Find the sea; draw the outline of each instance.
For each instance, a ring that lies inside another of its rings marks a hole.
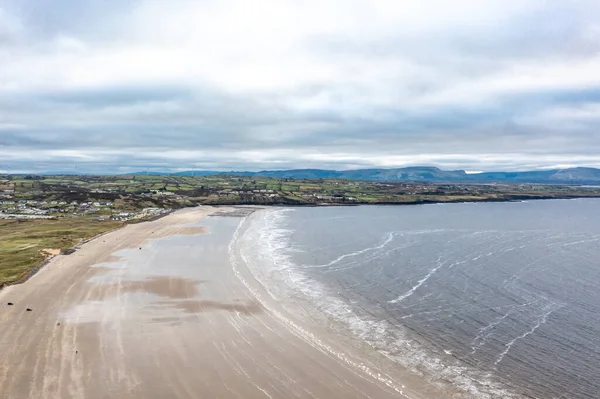
[[[345,329],[348,334],[405,368],[412,370],[434,385],[458,387],[473,398],[600,398],[600,199],[577,199],[495,203],[436,204],[402,206],[376,206],[269,208],[254,213],[241,222],[245,227],[233,243],[254,275],[275,299],[285,302],[301,300]]]

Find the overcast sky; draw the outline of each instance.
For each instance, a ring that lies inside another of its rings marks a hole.
[[[120,172],[139,170],[333,168],[389,167],[428,165],[472,171],[511,170],[600,165],[600,0],[487,0],[419,1],[375,0],[188,0],[0,0],[0,171],[53,171]]]

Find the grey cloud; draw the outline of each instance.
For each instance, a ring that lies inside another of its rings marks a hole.
[[[490,99],[450,100],[434,105],[417,105],[425,98],[454,87],[460,93],[460,85],[510,71],[517,63],[561,61],[565,66],[576,60],[597,58],[600,42],[592,31],[598,8],[553,3],[524,13],[506,22],[445,30],[430,30],[425,33],[397,31],[362,37],[359,31],[317,36],[303,42],[304,48],[345,73],[347,58],[356,62],[376,75],[379,61],[391,62],[391,75],[396,65],[409,65],[407,73],[415,73],[414,79],[372,82],[381,85],[381,93],[350,75],[338,81],[310,83],[291,89],[236,92],[209,82],[172,83],[161,81],[100,86],[88,85],[67,88],[4,90],[0,84],[0,154],[17,154],[0,166],[0,170],[65,170],[75,165],[83,171],[190,168],[225,169],[252,169],[298,167],[320,167],[341,168],[379,166],[378,159],[406,156],[397,162],[428,164],[442,167],[484,170],[550,166],[563,163],[600,165],[600,116],[574,121],[565,116],[560,124],[544,115],[555,107],[577,108],[600,103],[600,86],[593,84],[560,88],[527,88],[493,92]],[[37,0],[28,2],[8,1],[7,9],[25,23],[29,40],[43,42],[61,33],[92,43],[104,41],[111,44],[124,26],[118,14],[127,14],[137,2],[101,1],[90,2]],[[39,153],[36,160],[18,158],[19,153]],[[328,100],[313,106],[301,105],[322,97]],[[264,159],[252,159],[251,152],[266,153]],[[178,155],[177,151],[196,151],[198,155]],[[0,29],[0,42],[9,35]],[[428,158],[409,158],[428,153]]]
[[[507,21],[468,25],[463,27],[453,27],[452,32],[445,30],[434,30],[424,33],[420,32],[404,31],[402,25],[395,31],[378,37],[344,36],[320,36],[311,41],[310,45],[329,56],[355,54],[362,54],[368,57],[383,58],[405,58],[425,67],[432,67],[432,61],[442,61],[444,69],[455,66],[463,73],[471,73],[477,70],[486,70],[504,68],[507,63],[520,59],[532,59],[536,60],[569,57],[590,58],[600,50],[600,41],[597,34],[593,29],[600,15],[600,8],[596,7],[575,6],[572,2],[545,3],[542,7],[532,9]]]
[[[527,142],[551,141],[553,136],[561,137],[562,132],[521,127],[513,119],[521,113],[516,109],[480,107],[471,109],[442,107],[412,112],[388,110],[386,119],[344,118],[332,112],[306,113],[280,109],[275,111],[252,104],[250,99],[239,99],[224,103],[219,107],[211,106],[204,108],[202,103],[186,98],[177,97],[182,107],[174,113],[157,111],[143,117],[126,114],[107,120],[95,118],[97,108],[109,106],[118,109],[141,101],[137,95],[109,94],[105,97],[80,93],[76,95],[71,93],[59,101],[64,107],[48,107],[45,96],[33,102],[44,104],[36,111],[42,114],[34,127],[22,129],[0,129],[0,138],[3,145],[8,147],[53,149],[136,148],[175,148],[194,149],[217,148],[257,149],[266,148],[295,148],[299,149],[315,147],[350,150],[357,147],[364,150],[376,150],[381,147],[403,152],[468,151],[481,151],[491,147],[497,150],[508,150],[516,145],[523,147]],[[31,122],[31,118],[24,114],[22,119],[15,119],[14,123]],[[146,103],[151,103],[153,98],[161,98],[161,94],[148,94]],[[588,102],[589,96],[582,96]],[[526,103],[534,102],[522,99]]]
[[[74,0],[3,0],[4,7],[18,15],[28,25],[28,34],[45,40],[58,32],[65,34],[76,34],[80,37],[92,38],[113,28],[113,13],[125,13],[135,5],[136,1],[126,0],[88,0],[84,1]]]
[[[191,95],[190,91],[184,88],[172,87],[159,87],[161,86],[147,87],[132,86],[130,87],[109,87],[79,90],[51,91],[31,94],[24,98],[29,98],[33,97],[40,102],[59,103],[82,105],[87,107],[118,106],[124,104],[131,104],[161,101],[177,101],[189,99]]]

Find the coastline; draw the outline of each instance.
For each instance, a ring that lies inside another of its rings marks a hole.
[[[230,255],[235,274],[258,301],[287,329],[321,352],[336,359],[347,367],[357,370],[400,394],[402,398],[413,399],[436,399],[457,398],[464,399],[476,397],[457,387],[442,386],[431,381],[420,371],[409,369],[387,356],[359,337],[346,325],[319,308],[306,297],[300,298],[294,295],[293,299],[276,295],[272,290],[279,281],[269,284],[251,268],[239,245],[239,239],[249,230],[255,229],[250,218],[262,217],[262,212],[270,212],[274,207],[266,207],[261,211],[251,214],[239,224],[230,246]],[[294,208],[292,207],[278,207],[282,210]]]
[[[283,240],[286,249],[292,245],[286,238],[277,234],[274,240],[260,235],[251,234],[235,253],[241,266],[242,281],[248,279],[254,295],[269,308],[289,327],[323,350],[376,378],[384,384],[396,385],[411,398],[421,397],[466,399],[471,398],[501,398],[516,397],[505,386],[489,379],[486,375],[463,375],[461,381],[457,383],[418,362],[407,361],[405,356],[412,356],[417,352],[437,365],[439,360],[438,354],[431,352],[420,346],[422,338],[407,330],[395,335],[399,326],[390,322],[374,320],[369,314],[357,312],[350,303],[339,298],[340,292],[331,291],[331,287],[303,273],[301,267],[287,266],[289,260],[274,255],[271,251],[279,252],[278,241]],[[268,224],[260,226],[249,220],[239,227],[241,237],[248,231],[258,231],[279,230],[287,232],[286,227],[267,217]],[[269,208],[248,217],[262,220],[266,211],[272,214],[294,210],[291,206],[277,209]],[[253,242],[263,242],[262,248],[268,248],[269,254],[251,255],[248,260],[242,253],[255,252]],[[393,349],[381,344],[380,338],[388,343],[397,339],[404,346]],[[418,341],[405,347],[408,334]],[[454,358],[453,367],[463,367],[458,358]],[[237,265],[234,258],[232,264]]]
[[[225,201],[221,202],[215,201],[205,205],[199,204],[201,206],[236,207],[243,206],[269,208],[284,207],[329,207],[376,206],[380,205],[395,206],[441,204],[478,203],[494,203],[513,202],[532,201],[555,200],[592,199],[599,199],[600,195],[596,195],[550,196],[530,196],[524,195],[522,196],[512,196],[509,198],[485,198],[438,200],[425,199],[406,201],[387,201],[373,202],[357,201],[349,203],[347,202],[332,202],[310,203],[304,203],[292,201],[287,202],[285,201],[270,203],[263,203],[248,201]]]
[[[416,378],[400,383],[381,375],[382,370],[396,374],[392,364],[379,357],[362,358],[365,349],[354,351],[332,331],[297,321],[275,302],[260,294],[263,289],[244,266],[231,264],[229,245],[245,217],[206,217],[227,208],[201,207],[181,210],[155,221],[128,225],[90,240],[72,255],[56,257],[24,284],[10,286],[0,292],[0,320],[6,327],[0,333],[0,397],[90,397],[160,398],[165,397],[192,398],[202,395],[209,397],[281,398],[285,397],[394,398],[445,398],[446,394]]]
[[[552,370],[553,361],[538,365],[534,359],[548,353],[562,353],[544,340],[544,336],[565,336],[566,341],[578,339],[576,327],[572,333],[566,325],[559,328],[561,320],[579,317],[561,309],[573,306],[559,291],[546,298],[536,283],[541,279],[527,260],[538,266],[555,263],[557,270],[568,275],[562,265],[568,265],[575,251],[567,249],[575,244],[585,253],[594,253],[598,236],[596,224],[582,224],[598,207],[598,199],[584,199],[505,204],[437,206],[396,209],[379,207],[317,209],[291,208],[269,209],[249,216],[254,220],[243,245],[253,273],[283,306],[292,303],[291,315],[306,314],[335,329],[337,320],[342,334],[351,331],[358,342],[367,342],[400,365],[422,372],[433,383],[441,382],[452,395],[456,386],[472,394],[457,397],[499,398],[544,397],[571,393],[567,379]],[[592,376],[577,392],[581,395],[593,391],[597,380]],[[521,273],[524,264],[529,274],[513,286],[502,286]],[[592,354],[580,353],[572,357],[582,364],[589,364],[596,352]],[[579,263],[581,272],[594,269],[591,256]],[[307,305],[295,310],[299,298],[305,298]],[[388,245],[394,233],[403,237]],[[555,361],[573,374],[566,362]],[[544,281],[554,285],[554,274]],[[587,304],[580,310],[589,317]]]

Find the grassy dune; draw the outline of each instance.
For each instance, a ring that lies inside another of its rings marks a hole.
[[[87,239],[121,226],[123,222],[113,221],[96,222],[86,217],[71,217],[54,220],[12,220],[0,219],[0,286],[17,282],[27,277],[30,270],[42,264],[49,255],[42,251],[49,248],[58,250],[70,248]]]

